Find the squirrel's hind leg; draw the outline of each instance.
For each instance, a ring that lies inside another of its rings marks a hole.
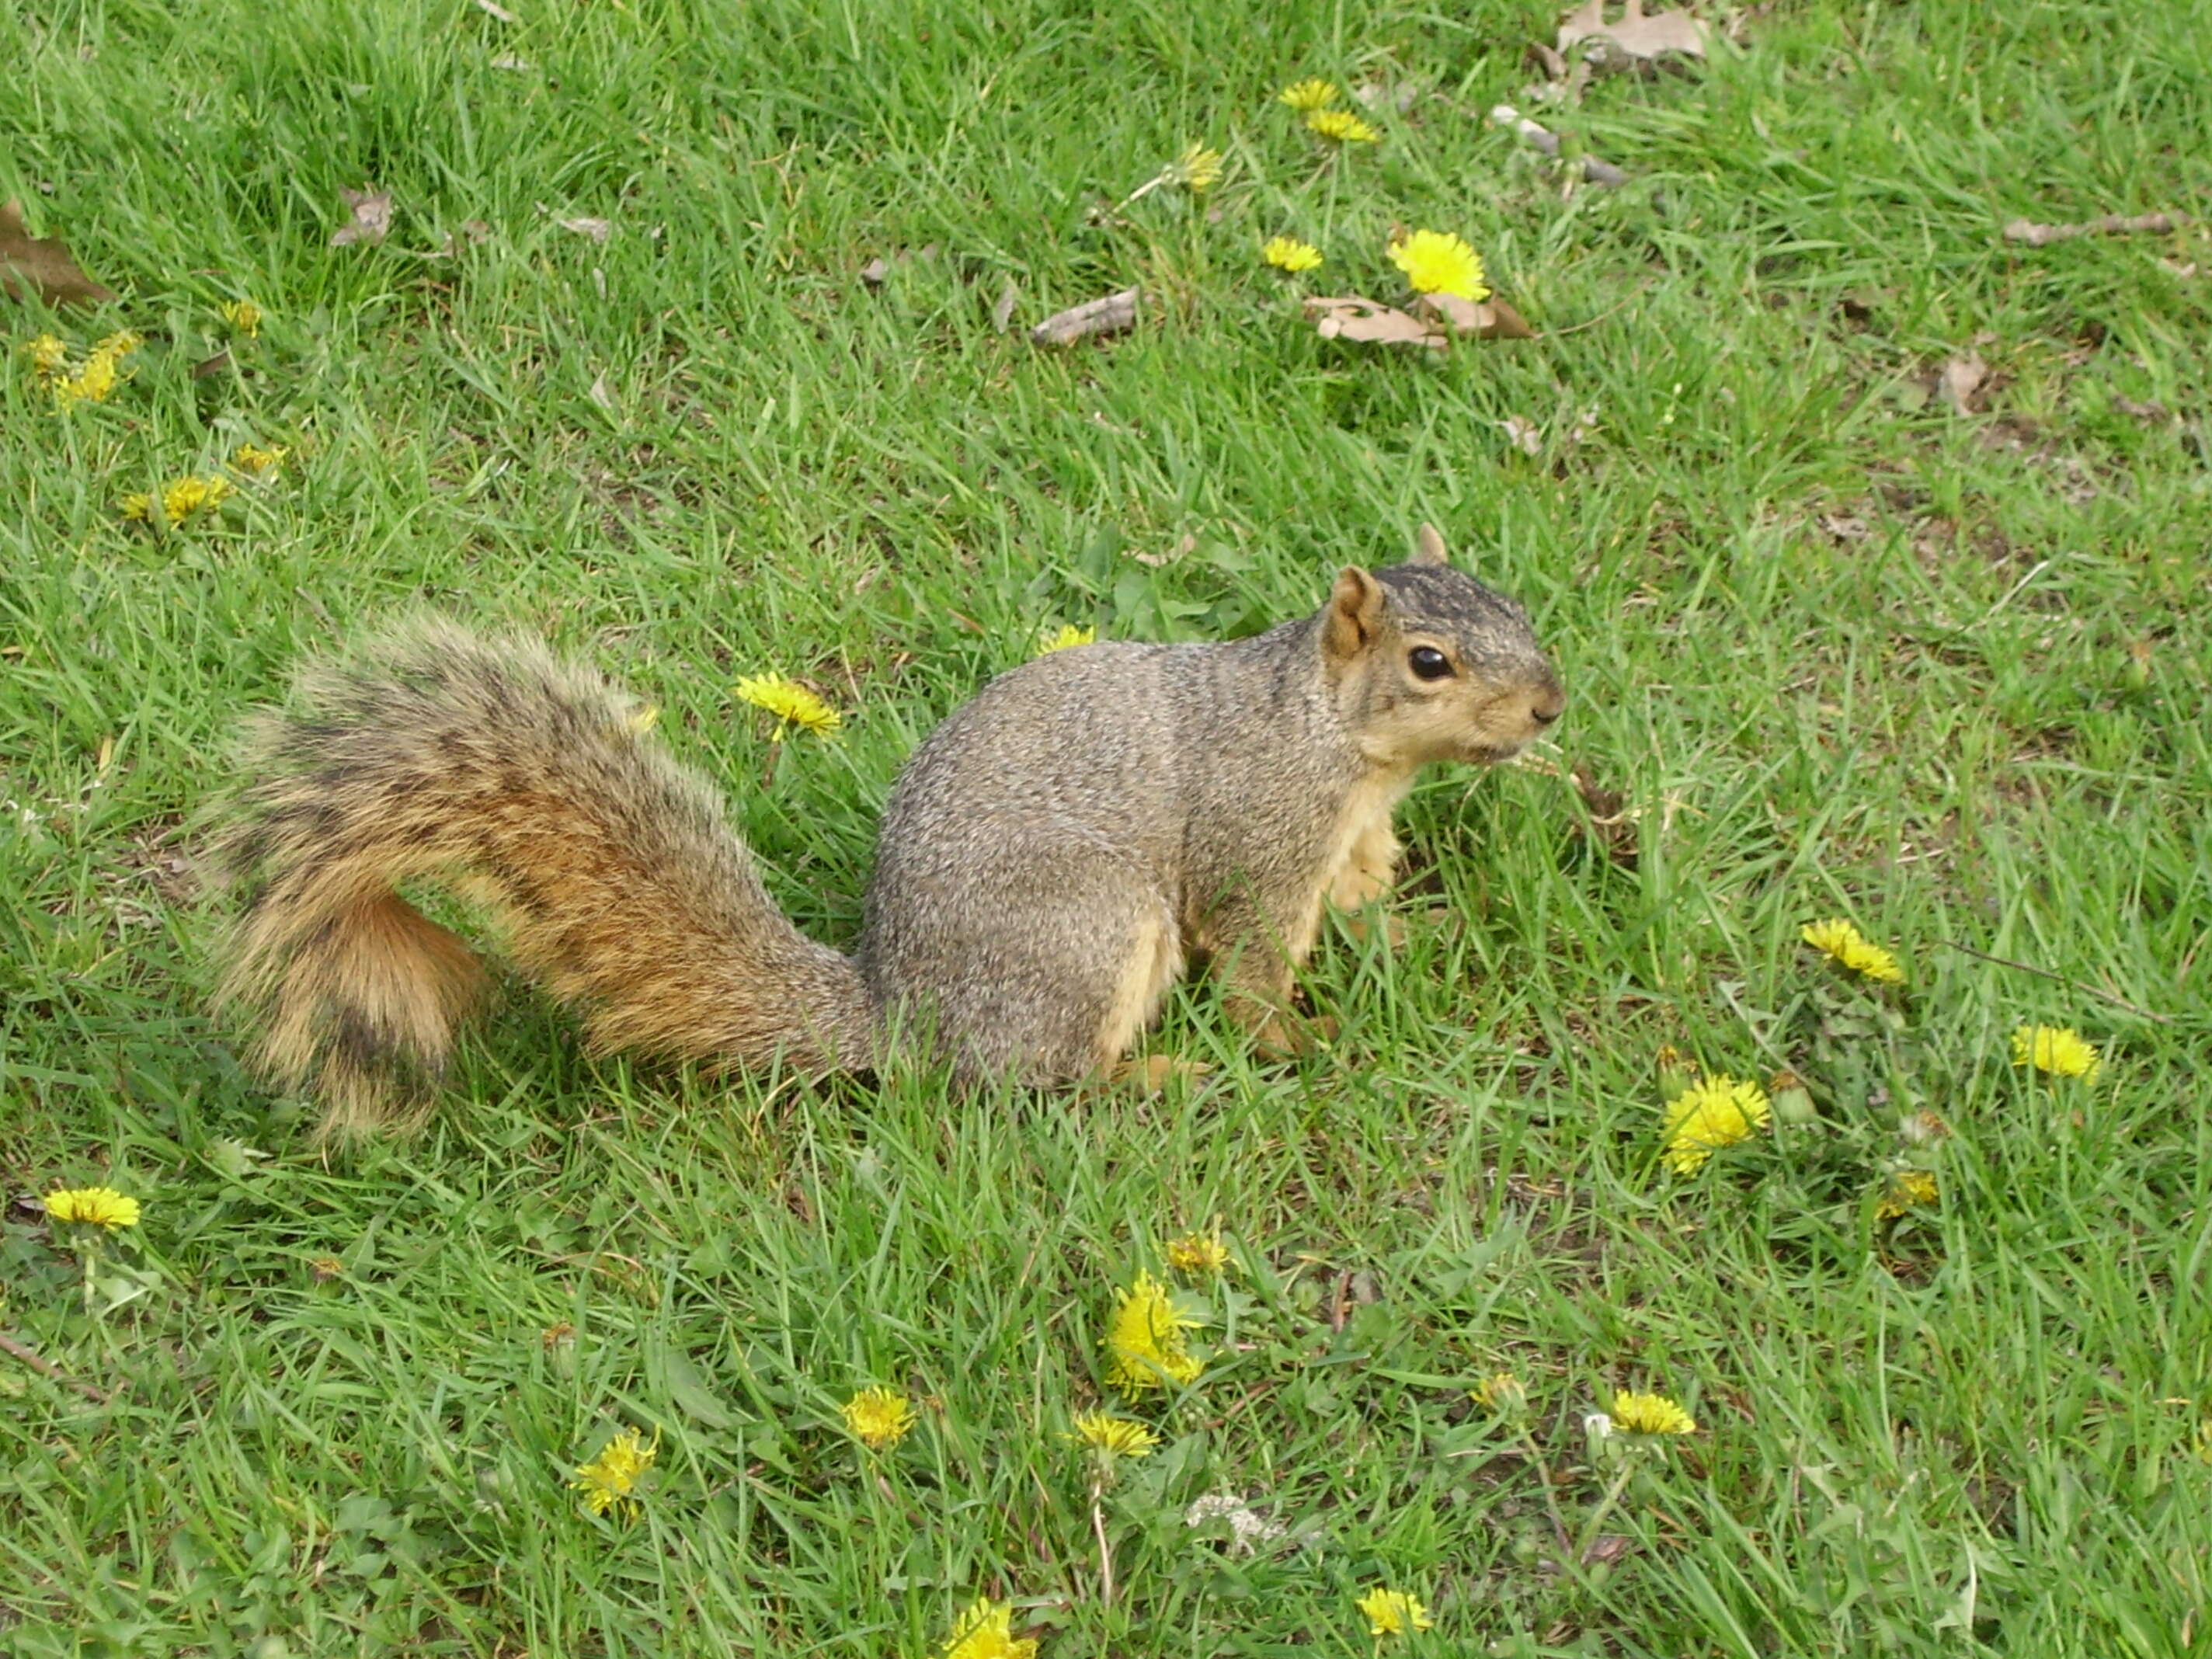
[[[961,1072],[977,1083],[1008,1078],[1030,1086],[1054,1086],[1108,1075],[1149,1025],[1185,967],[1180,930],[1165,899],[1113,869],[1044,886],[1036,882],[1033,865],[1026,885],[997,882],[975,871],[957,933],[934,933],[928,954],[895,964],[915,993],[902,996],[894,983],[888,1002],[933,1012],[938,1042],[955,1057]],[[1020,862],[1017,848],[1008,870]]]

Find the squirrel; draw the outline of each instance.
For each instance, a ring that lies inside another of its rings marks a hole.
[[[804,937],[775,906],[713,787],[672,757],[635,702],[589,668],[561,661],[536,641],[486,638],[427,617],[300,673],[294,703],[248,726],[240,781],[220,810],[216,863],[239,903],[221,945],[218,1003],[251,1011],[258,1069],[275,1085],[320,1101],[320,1138],[348,1139],[420,1122],[488,975],[470,945],[402,898],[398,884],[436,878],[495,913],[513,961],[582,1013],[589,1048],[813,1074],[878,1071],[903,1045],[949,1062],[957,1083],[1057,1086],[1113,1075],[1188,965],[1209,958],[1224,981],[1224,1007],[1267,1054],[1294,1052],[1308,1036],[1290,1009],[1293,976],[1315,945],[1325,903],[1355,909],[1389,887],[1398,854],[1392,811],[1425,764],[1508,759],[1560,715],[1564,695],[1521,606],[1454,568],[1427,525],[1409,563],[1341,569],[1318,612],[1225,643],[1092,643],[1051,652],[1000,676],[936,726],[901,770],[883,817],[858,947],[850,957]]]

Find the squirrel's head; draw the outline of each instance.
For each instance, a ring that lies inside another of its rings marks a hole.
[[[1443,759],[1490,763],[1509,758],[1558,719],[1565,702],[1559,683],[1535,641],[1523,607],[1451,567],[1438,532],[1424,524],[1416,556],[1407,563],[1372,572],[1356,566],[1343,568],[1319,620],[1322,655],[1341,708],[1368,757],[1381,764],[1411,767]]]

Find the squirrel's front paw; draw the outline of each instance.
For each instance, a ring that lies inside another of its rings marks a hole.
[[[1213,1068],[1203,1062],[1183,1060],[1175,1056],[1155,1054],[1121,1061],[1114,1067],[1110,1077],[1116,1083],[1131,1085],[1144,1093],[1159,1093],[1178,1079],[1193,1085],[1209,1078]]]

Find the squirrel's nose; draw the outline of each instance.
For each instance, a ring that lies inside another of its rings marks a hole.
[[[1563,691],[1555,682],[1549,682],[1540,690],[1532,701],[1529,712],[1532,719],[1540,726],[1548,726],[1559,719],[1564,708],[1565,700]]]

